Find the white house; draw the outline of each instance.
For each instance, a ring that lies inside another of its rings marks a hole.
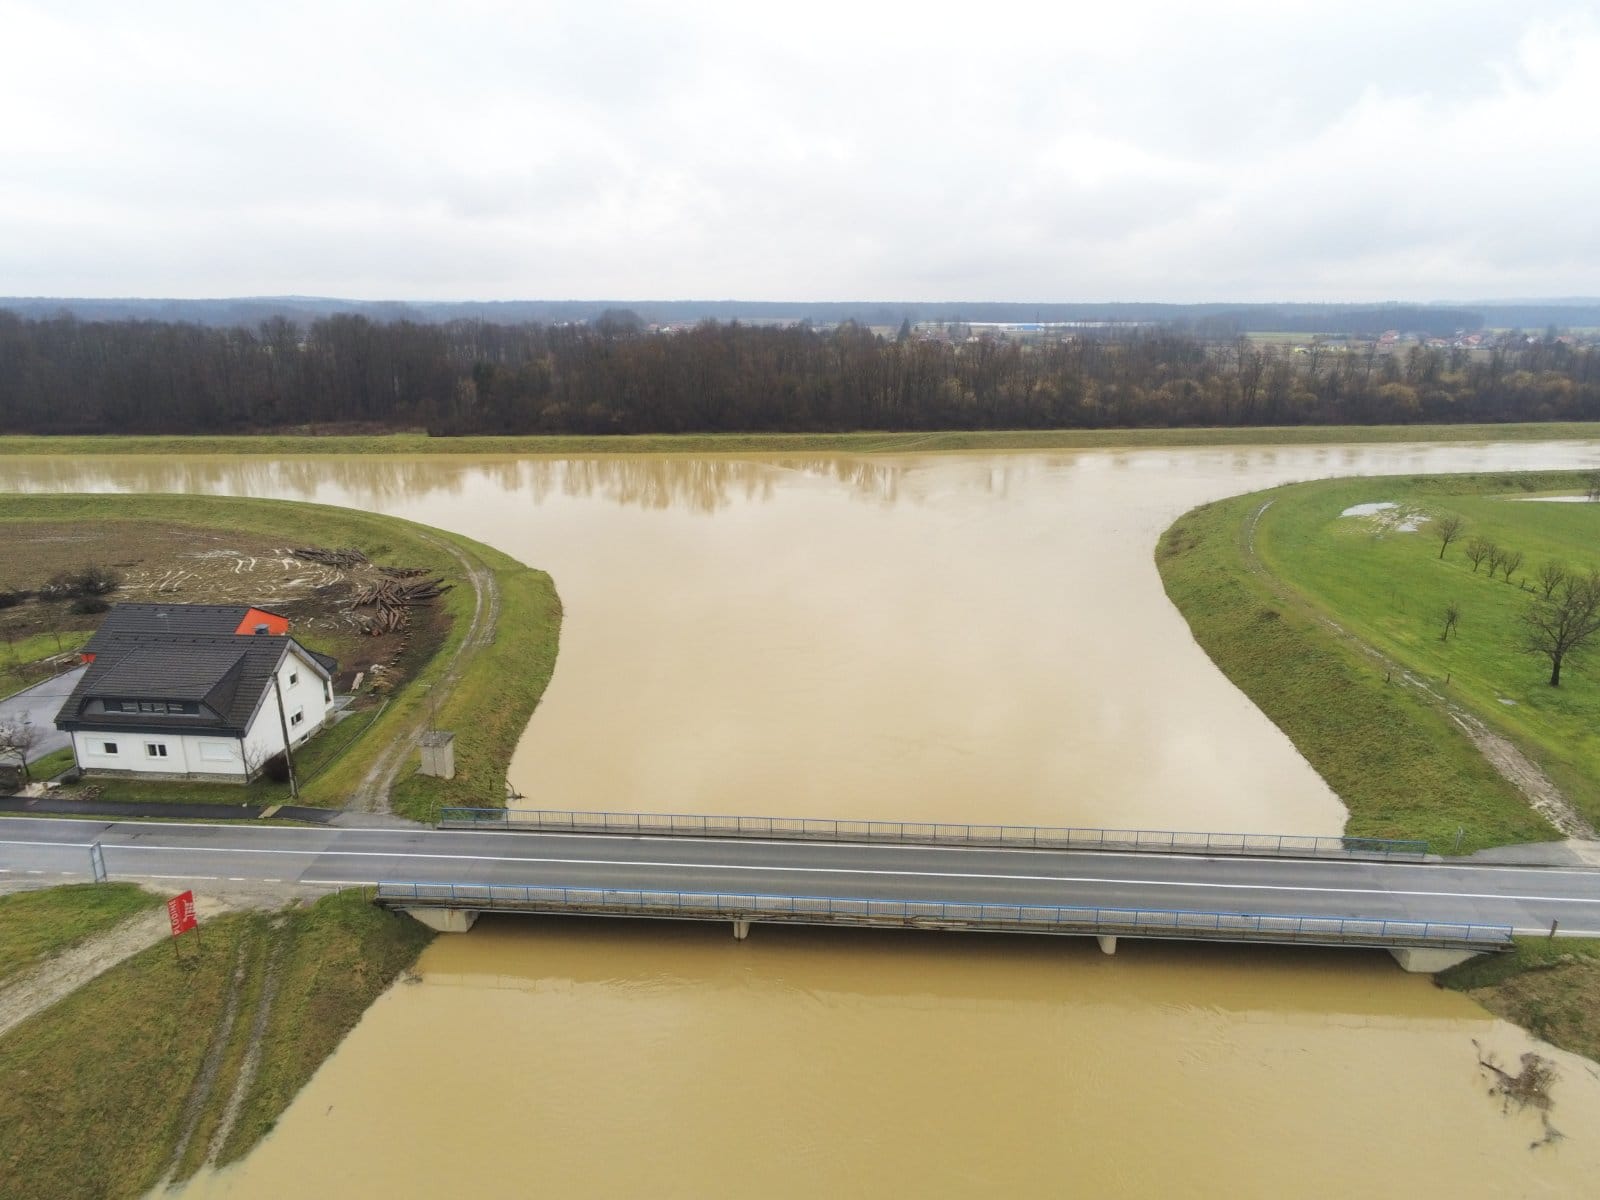
[[[297,747],[322,728],[332,709],[332,660],[306,649],[287,633],[287,622],[274,614],[242,606],[117,605],[83,651],[90,666],[57,715],[56,727],[70,734],[78,767],[86,774],[247,782],[288,745]]]

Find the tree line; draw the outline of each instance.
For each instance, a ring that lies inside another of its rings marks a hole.
[[[425,429],[436,434],[756,432],[1600,420],[1600,352],[1548,339],[1476,353],[1417,345],[1392,354],[1373,347],[1341,351],[1314,344],[1299,354],[1241,339],[1201,340],[1167,328],[1092,334],[1044,343],[881,336],[849,322],[834,329],[706,323],[672,335],[645,332],[628,314],[609,314],[585,325],[387,322],[342,313],[301,325],[276,317],[247,329],[152,321],[83,321],[71,316],[31,319],[0,310],[0,431],[37,433],[226,433],[331,425]]]

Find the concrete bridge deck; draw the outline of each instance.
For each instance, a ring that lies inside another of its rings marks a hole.
[[[0,822],[0,878],[40,882],[90,878],[89,846],[99,843],[110,877],[204,884],[225,892],[231,884],[341,886],[389,883],[459,889],[447,900],[415,893],[408,907],[475,912],[509,907],[487,892],[469,901],[461,888],[553,889],[569,895],[563,904],[523,902],[522,911],[580,911],[727,920],[825,920],[831,923],[987,928],[1002,910],[1016,910],[1007,928],[1096,933],[1068,914],[1091,911],[1145,914],[1109,936],[1186,936],[1352,945],[1437,946],[1443,926],[1468,927],[1457,946],[1481,944],[1486,930],[1544,933],[1556,922],[1561,933],[1600,935],[1600,870],[1458,863],[1316,859],[739,839],[462,831],[302,828],[18,818]],[[577,893],[679,897],[670,913],[658,901],[572,903]],[[751,901],[740,916],[696,897],[735,897]],[[1402,927],[1427,927],[1425,940]]]

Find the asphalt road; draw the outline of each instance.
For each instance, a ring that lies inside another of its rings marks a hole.
[[[110,878],[151,880],[225,893],[231,884],[332,886],[397,881],[506,884],[909,900],[1130,908],[1279,915],[1356,917],[1510,925],[1524,932],[1543,932],[1557,919],[1562,932],[1600,935],[1600,869],[1473,864],[1395,863],[823,843],[455,831],[311,828],[21,818],[0,820],[0,882],[90,878],[89,845],[99,841]]]
[[[27,755],[30,763],[71,744],[69,735],[55,729],[54,721],[65,699],[72,691],[87,668],[79,667],[31,686],[0,700],[0,722],[30,722],[36,730],[38,739]]]

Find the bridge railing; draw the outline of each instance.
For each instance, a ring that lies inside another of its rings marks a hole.
[[[981,847],[1127,851],[1324,858],[1397,859],[1421,860],[1427,852],[1427,842],[1338,836],[1021,826],[868,820],[449,807],[440,810],[440,828],[505,829],[550,832],[968,846]]]
[[[1513,929],[1507,926],[1396,919],[1086,906],[1051,906],[941,901],[905,901],[855,898],[459,883],[384,882],[378,885],[377,900],[392,905],[511,911],[804,923],[955,928],[1012,932],[1079,934],[1117,934],[1140,937],[1378,946],[1419,946],[1492,949],[1510,946]]]

